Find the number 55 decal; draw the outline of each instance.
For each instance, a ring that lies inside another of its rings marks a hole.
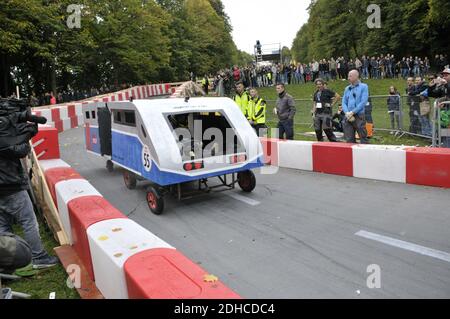
[[[151,161],[151,157],[149,147],[146,145],[145,144],[142,150],[142,163],[144,167],[145,171],[150,172],[152,163]]]

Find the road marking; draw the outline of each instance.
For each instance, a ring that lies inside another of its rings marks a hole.
[[[399,248],[400,248],[420,254],[442,260],[450,263],[450,254],[445,252],[426,247],[404,241],[385,236],[365,231],[362,230],[354,234],[355,235],[376,241]]]
[[[238,194],[236,193],[230,192],[226,192],[228,193],[224,193],[228,196],[252,206],[256,206],[260,204],[260,202],[249,198]]]

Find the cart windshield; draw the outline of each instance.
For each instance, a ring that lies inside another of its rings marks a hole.
[[[179,148],[183,161],[235,154],[245,153],[245,148],[241,139],[222,111],[215,111],[213,112],[197,112],[166,114],[165,116],[173,131],[173,134]]]

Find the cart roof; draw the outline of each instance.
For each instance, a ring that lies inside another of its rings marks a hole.
[[[207,98],[201,97],[199,98],[191,98],[186,102],[184,98],[183,98],[148,100],[134,100],[133,103],[143,118],[147,118],[149,116],[165,113],[176,113],[199,112],[205,112],[219,110],[217,109],[223,110],[228,114],[233,113],[239,109],[231,99],[227,98]]]

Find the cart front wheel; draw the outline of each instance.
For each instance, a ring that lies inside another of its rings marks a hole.
[[[131,190],[136,188],[137,184],[137,180],[135,175],[131,172],[125,170],[123,173],[123,176],[124,182],[127,188]]]
[[[109,159],[106,163],[106,167],[108,171],[109,172],[113,172],[114,170],[114,165],[112,161],[110,160]]]
[[[238,180],[238,183],[241,189],[245,192],[251,192],[255,189],[256,185],[256,178],[253,172],[249,170],[246,171],[240,172],[239,172],[237,176]]]
[[[157,190],[150,186],[147,190],[147,202],[150,209],[154,214],[158,215],[162,214],[162,213],[164,209],[164,200]]]

